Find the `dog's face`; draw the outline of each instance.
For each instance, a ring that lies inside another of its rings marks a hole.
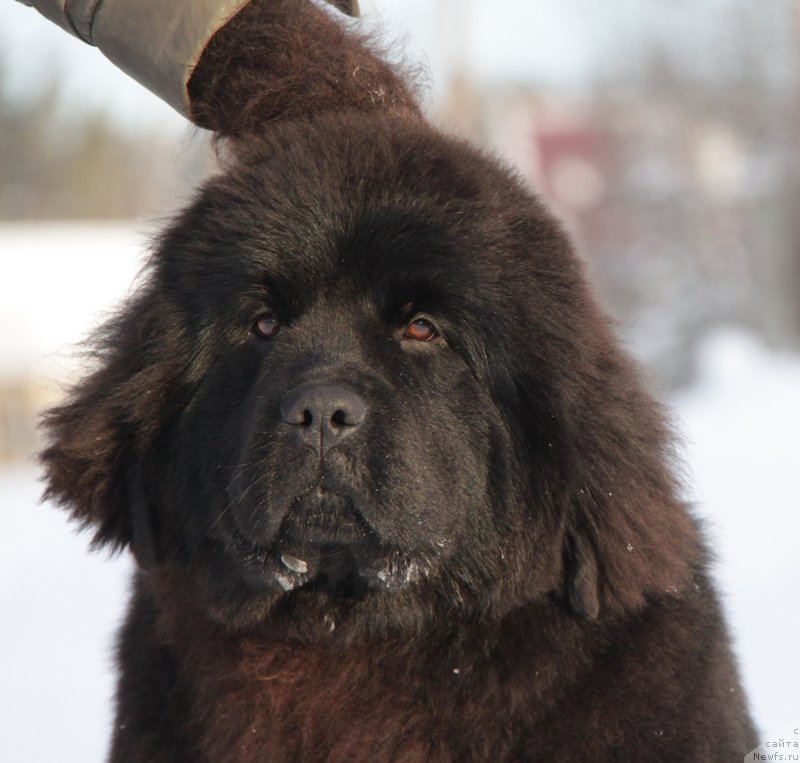
[[[351,636],[391,628],[414,628],[443,610],[507,608],[548,592],[564,593],[577,610],[597,614],[595,549],[569,529],[576,498],[594,479],[575,468],[587,368],[600,369],[592,353],[612,364],[574,258],[556,222],[497,164],[416,124],[373,121],[369,127],[330,117],[310,126],[283,128],[205,189],[162,237],[144,290],[104,332],[105,364],[49,422],[55,443],[46,453],[52,493],[97,527],[100,541],[131,544],[144,566],[183,571],[196,585],[197,598],[215,617],[236,625],[267,625],[290,637],[314,638],[329,631]]]
[[[223,600],[256,599],[297,615],[298,609],[364,606],[433,584],[485,589],[505,551],[504,529],[515,492],[526,488],[513,482],[513,423],[503,411],[509,395],[492,382],[491,358],[500,344],[510,355],[530,327],[509,298],[515,291],[527,302],[530,296],[518,283],[511,289],[498,261],[511,256],[502,247],[481,183],[439,148],[439,177],[421,178],[419,146],[409,137],[351,143],[345,156],[327,156],[312,147],[294,148],[290,158],[270,152],[211,185],[163,245],[155,279],[180,285],[174,296],[181,314],[190,316],[189,341],[208,355],[173,431],[173,457],[159,457],[147,484],[178,484],[176,503],[162,507],[184,538],[187,528],[208,567],[208,587]]]

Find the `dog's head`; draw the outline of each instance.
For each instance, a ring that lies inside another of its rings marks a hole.
[[[209,182],[163,235],[151,261],[147,283],[98,337],[99,367],[47,421],[51,444],[44,453],[50,495],[95,529],[97,542],[131,547],[144,568],[181,573],[207,611],[231,625],[269,624],[287,636],[309,638],[331,629],[351,636],[391,628],[417,628],[443,611],[503,614],[523,602],[552,595],[584,617],[640,604],[646,593],[677,585],[685,573],[693,536],[664,463],[666,437],[658,412],[639,386],[634,370],[616,349],[582,279],[580,266],[558,224],[505,167],[410,116],[344,113],[279,123],[246,143],[227,171]]]

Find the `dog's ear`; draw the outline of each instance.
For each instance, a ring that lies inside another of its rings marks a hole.
[[[372,51],[366,39],[307,0],[250,0],[210,41],[191,76],[188,86],[192,121],[202,127],[215,131],[218,137],[238,139],[261,132],[270,125],[280,121],[306,120],[328,112],[346,113],[397,114],[421,118],[421,110],[407,78],[401,76],[379,55]]]
[[[563,600],[577,615],[590,620],[612,613],[640,607],[648,596],[677,592],[688,582],[693,564],[702,553],[693,521],[666,481],[664,464],[654,464],[652,468],[662,474],[641,473],[635,464],[636,452],[627,455],[620,453],[615,455],[614,470],[604,479],[602,465],[590,466],[586,474],[590,475],[577,490],[564,533],[562,586]],[[591,482],[592,477],[600,477],[601,486]]]
[[[648,597],[674,592],[690,583],[692,570],[703,554],[698,532],[681,499],[672,436],[662,410],[648,394],[636,366],[617,346],[609,321],[597,306],[582,274],[582,268],[563,229],[539,206],[529,219],[514,218],[513,235],[504,245],[510,250],[531,251],[530,260],[520,260],[520,271],[506,273],[508,282],[529,284],[522,303],[509,291],[507,303],[518,305],[518,313],[505,311],[515,322],[494,321],[490,353],[493,378],[502,380],[493,393],[509,413],[508,429],[517,434],[528,477],[525,499],[553,540],[552,552],[562,560],[560,577],[546,581],[551,591],[582,618],[601,618],[642,606]],[[526,326],[526,342],[514,342],[520,324]]]
[[[649,596],[673,592],[688,584],[694,564],[703,556],[698,532],[682,500],[672,436],[662,410],[648,394],[635,364],[617,347],[607,319],[596,306],[584,283],[573,274],[581,272],[566,240],[555,240],[549,251],[562,253],[548,262],[541,254],[536,264],[546,273],[561,274],[547,281],[548,291],[540,290],[525,319],[537,341],[497,365],[525,369],[517,372],[517,414],[514,421],[524,425],[534,504],[561,520],[558,551],[563,559],[560,587],[563,601],[580,616],[593,619],[640,607]],[[535,354],[536,346],[551,349],[547,355]]]
[[[152,519],[141,476],[141,458],[157,435],[154,422],[160,421],[167,404],[161,392],[165,385],[164,374],[171,372],[157,359],[164,351],[155,345],[170,342],[169,332],[156,325],[158,310],[144,300],[128,307],[119,319],[111,322],[100,331],[94,342],[98,370],[77,385],[65,402],[44,414],[43,425],[47,446],[40,456],[45,472],[45,498],[65,507],[81,525],[94,531],[93,544],[118,550],[130,545],[141,565],[152,566],[157,560]]]
[[[680,487],[674,474],[674,456],[671,436],[659,406],[645,393],[632,363],[615,349],[608,349],[592,372],[581,375],[587,387],[572,398],[584,408],[571,411],[566,417],[577,429],[568,440],[569,480],[563,505],[567,507],[564,556],[564,596],[570,607],[577,613],[590,619],[641,606],[649,596],[679,591],[690,579],[691,569],[702,553],[696,528],[680,497]]]
[[[82,527],[93,528],[95,545],[108,545],[116,550],[128,545],[132,538],[131,515],[130,465],[136,459],[133,433],[127,423],[127,413],[117,389],[117,381],[107,368],[97,372],[64,404],[49,411],[44,415],[43,424],[49,444],[39,457],[45,469],[46,485],[45,497],[67,508]]]

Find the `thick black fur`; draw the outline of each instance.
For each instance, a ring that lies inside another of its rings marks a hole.
[[[309,5],[254,1],[211,45],[192,84],[198,118],[229,140],[230,164],[165,231],[152,259],[146,284],[97,339],[98,367],[47,420],[49,494],[95,530],[96,543],[131,548],[140,564],[133,604],[119,646],[121,677],[112,761],[194,761],[727,761],[737,760],[756,744],[695,525],[679,499],[668,429],[628,358],[619,350],[561,227],[507,168],[463,143],[440,135],[422,119],[408,86],[360,42]],[[363,403],[363,419],[322,456],[286,418],[286,406],[304,391],[334,388]],[[265,317],[280,330],[268,339],[256,324]]]

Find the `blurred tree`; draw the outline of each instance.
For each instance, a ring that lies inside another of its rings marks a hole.
[[[622,315],[628,316],[636,348],[668,381],[684,381],[691,369],[674,366],[676,359],[689,357],[694,342],[712,322],[734,321],[750,325],[777,345],[797,345],[800,340],[800,123],[800,72],[797,0],[776,0],[768,5],[742,0],[680,8],[656,3],[641,5],[635,42],[630,41],[602,67],[595,89],[594,120],[612,135],[616,174],[609,182],[621,223],[607,241],[588,242],[602,286]]]
[[[2,84],[6,81],[0,59],[0,220],[41,219],[124,219],[163,214],[185,195],[187,188],[175,189],[183,178],[205,174],[213,157],[204,137],[187,141],[181,150],[177,150],[173,139],[156,131],[137,132],[120,130],[105,115],[75,108],[67,116],[59,105],[58,83],[55,78],[42,89],[42,94],[26,100],[12,98]]]

